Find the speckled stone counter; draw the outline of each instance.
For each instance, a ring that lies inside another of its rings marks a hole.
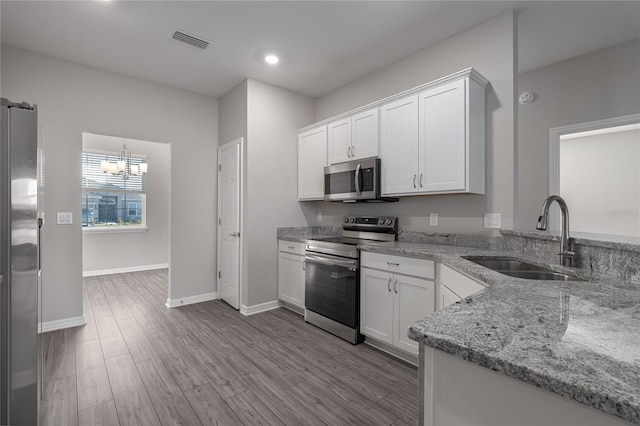
[[[409,337],[434,348],[634,423],[640,423],[640,283],[604,275],[587,270],[545,264],[517,256],[511,251],[399,242],[360,246],[363,250],[427,258],[446,264],[485,283],[486,289],[414,323],[409,329]],[[580,277],[586,281],[536,281],[509,277],[462,258],[463,256],[507,256]]]
[[[339,235],[342,233],[342,228],[312,226],[314,227],[279,227],[276,231],[276,236],[278,240],[305,243],[310,239],[328,237]]]

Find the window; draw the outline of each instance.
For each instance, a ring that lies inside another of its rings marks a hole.
[[[117,153],[82,152],[82,226],[86,229],[126,229],[144,228],[146,224],[146,175],[142,174],[129,176],[126,180],[119,174],[104,173],[101,168],[101,162],[105,160],[115,164],[119,159]],[[131,165],[139,165],[147,160],[142,157],[131,156]]]

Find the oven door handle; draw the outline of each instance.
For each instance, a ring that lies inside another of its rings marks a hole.
[[[355,271],[358,267],[358,262],[355,260],[346,260],[330,258],[309,254],[305,254],[305,262],[314,262],[332,266],[337,266],[344,267],[348,268]]]

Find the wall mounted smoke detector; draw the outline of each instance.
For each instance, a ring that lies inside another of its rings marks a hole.
[[[524,91],[519,97],[519,103],[522,105],[526,105],[532,103],[534,100],[535,94],[531,91]]]

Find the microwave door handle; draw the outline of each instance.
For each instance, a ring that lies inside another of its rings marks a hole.
[[[361,165],[358,163],[356,167],[355,174],[355,186],[357,195],[359,196],[361,195],[360,184],[360,173]]]

